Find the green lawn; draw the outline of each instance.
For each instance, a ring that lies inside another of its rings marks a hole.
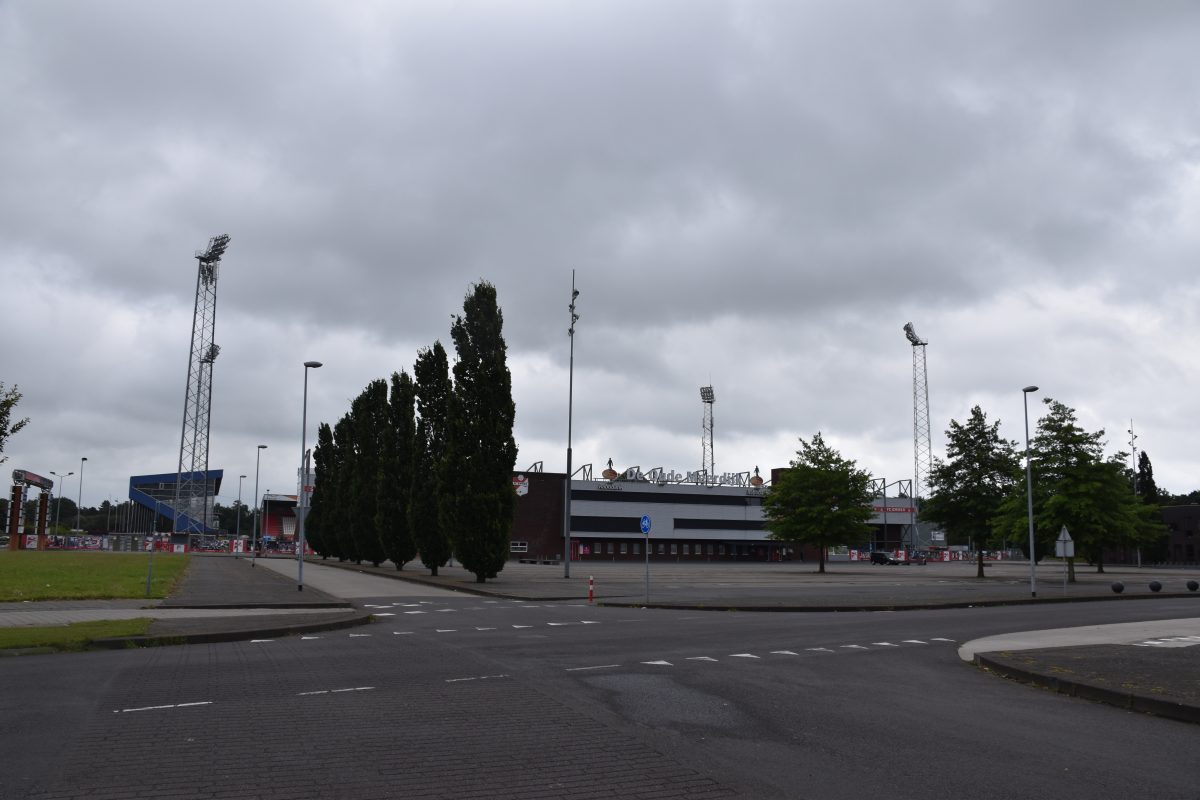
[[[25,628],[0,628],[0,649],[19,648],[50,648],[61,651],[75,651],[84,649],[91,640],[104,638],[145,634],[152,620],[145,618],[128,620],[79,622],[64,626]]]
[[[18,602],[22,601],[144,598],[149,553],[120,553],[85,551],[62,552],[56,551],[4,551],[0,552],[0,602]],[[164,598],[180,578],[189,562],[188,554],[167,554],[155,553],[153,565],[153,578],[150,597]]]

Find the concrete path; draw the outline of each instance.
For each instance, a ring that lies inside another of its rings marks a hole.
[[[1153,640],[1180,639],[1182,644],[1183,637],[1195,637],[1195,644],[1200,646],[1200,618],[1191,618],[1052,629],[1023,632],[993,636],[970,641],[959,647],[958,654],[962,660],[973,663],[977,654],[982,653],[1017,651],[1051,648],[1112,644],[1132,645]]]
[[[452,590],[406,580],[398,574],[387,577],[360,572],[349,565],[339,568],[306,561],[304,569],[305,592],[311,587],[332,596],[349,600],[360,598],[405,597],[463,597],[461,593]],[[294,583],[297,577],[297,562],[293,559],[266,558],[257,560],[258,567],[272,570],[288,578]]]

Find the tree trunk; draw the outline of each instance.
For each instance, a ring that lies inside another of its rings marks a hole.
[[[1102,574],[1106,571],[1104,570],[1103,553],[1103,549],[1100,549],[1097,555],[1096,563],[1097,565],[1097,574]]]
[[[985,578],[983,551],[981,549],[977,551],[977,578]]]
[[[438,576],[438,567],[437,565],[433,565],[430,569],[431,569],[431,576],[434,577]]]
[[[484,573],[477,573],[475,583],[485,583],[486,579]]]
[[[819,554],[819,566],[818,573],[825,573],[825,550],[824,546],[818,546]]]

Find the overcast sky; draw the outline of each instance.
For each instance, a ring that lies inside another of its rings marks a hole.
[[[1107,429],[1108,451],[1128,450],[1130,420],[1163,488],[1180,493],[1200,487],[1198,312],[1200,259],[1200,4],[1185,1],[939,2],[471,1],[455,2],[76,2],[0,0],[0,380],[19,385],[29,426],[8,442],[5,468],[77,473],[84,456],[83,505],[125,498],[129,476],[177,469],[196,280],[194,253],[220,232],[232,236],[219,279],[209,465],[226,470],[220,502],[252,498],[257,444],[264,444],[259,490],[295,492],[305,359],[325,362],[309,381],[309,443],[319,421],[336,422],[368,381],[411,367],[418,349],[440,339],[454,356],[448,326],[474,281],[491,280],[502,304],[516,406],[517,468],[565,469],[571,269],[580,291],[574,367],[574,463],[691,470],[701,466],[702,385],[714,385],[717,471],[782,467],[816,430],[872,474],[893,481],[913,474],[912,350],[901,329],[910,320],[926,340],[934,453],[943,454],[945,428],[979,403],[1009,438],[1023,440],[1021,386],[1073,406],[1086,429]]]

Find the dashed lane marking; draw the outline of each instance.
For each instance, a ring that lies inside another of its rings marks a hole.
[[[199,701],[186,703],[161,705],[144,707],[127,708],[114,710],[114,713],[129,713],[147,711],[204,706],[213,704],[213,701]]]
[[[525,629],[533,627],[530,625],[518,625],[514,624],[511,628],[518,629]]]
[[[322,637],[316,636],[301,636],[300,639],[301,641],[312,640],[320,639]]]
[[[773,654],[790,655],[794,656],[799,654],[789,650],[778,650],[776,651],[769,651]]]
[[[393,635],[411,635],[415,632],[411,631],[392,631]]]
[[[329,690],[318,690],[298,693],[297,696],[315,696],[328,694],[354,692],[374,690],[377,687],[369,686],[359,687],[344,688]]]
[[[496,628],[494,627],[476,627],[475,630],[478,631],[489,631],[496,630]]]
[[[457,632],[457,629],[436,629],[437,634],[438,633],[442,633]]]
[[[269,643],[275,641],[272,639],[252,639],[249,643]]]
[[[368,638],[372,636],[372,634],[354,633],[350,633],[348,638]]]
[[[674,666],[671,662],[663,660],[656,660],[654,661],[644,661],[640,663],[648,665],[665,666]]]
[[[858,649],[863,650],[868,649],[864,646],[855,644],[845,645],[839,646],[843,649]]]
[[[482,680],[496,679],[509,677],[505,674],[500,674],[498,675],[492,675],[445,679],[445,682],[449,683]]]
[[[898,647],[899,645],[893,643],[887,642],[874,642],[870,644],[875,646],[888,647]]]
[[[730,654],[730,658],[739,658],[758,659],[761,657],[756,655],[748,653],[740,653],[736,654]]]
[[[903,643],[925,644],[928,643],[922,640],[912,639],[908,640],[903,640],[902,639]]]
[[[592,670],[618,668],[622,666],[619,664],[611,664],[607,665],[600,665],[571,668],[567,668],[564,670],[570,672],[577,671],[588,671]]]
[[[416,610],[418,611],[407,611],[402,613],[409,614],[423,614],[427,613],[427,612],[420,610]]]
[[[391,612],[381,612],[379,613],[374,613],[373,616],[380,617],[388,617],[396,615]]]
[[[827,652],[831,653],[835,651],[828,648],[820,647],[816,647],[814,648],[806,648],[807,651],[820,652]]]
[[[697,657],[689,657],[685,660],[694,660],[701,661],[714,662],[718,661],[718,659],[706,656],[699,656]]]
[[[934,637],[930,639],[930,641],[953,642],[957,640],[946,638],[938,637]]]

